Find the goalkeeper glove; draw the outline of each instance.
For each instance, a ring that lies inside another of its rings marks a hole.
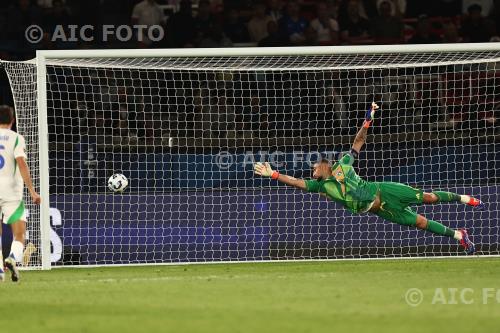
[[[368,128],[375,117],[375,111],[380,107],[374,102],[372,102],[372,104],[370,108],[366,113],[365,120],[363,126],[363,127]]]
[[[265,177],[271,177],[271,178],[276,180],[279,176],[279,172],[277,171],[272,170],[271,166],[267,162],[265,163],[261,163],[259,162],[254,164],[254,172],[258,175]]]

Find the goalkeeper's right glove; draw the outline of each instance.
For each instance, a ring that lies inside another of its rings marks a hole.
[[[370,108],[366,113],[365,120],[363,124],[363,127],[368,128],[375,117],[375,111],[380,107],[374,102],[372,102],[372,104]]]
[[[276,180],[279,176],[279,172],[277,171],[272,170],[272,169],[269,163],[264,163],[257,162],[254,166],[254,172],[258,175],[265,177],[271,177],[271,178]]]

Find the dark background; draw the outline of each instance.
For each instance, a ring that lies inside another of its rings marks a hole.
[[[281,189],[264,195],[252,189],[272,184],[253,177],[251,167],[236,164],[228,170],[219,170],[214,162],[218,152],[227,151],[240,159],[248,150],[258,155],[261,148],[290,154],[295,150],[341,151],[347,150],[371,100],[378,101],[383,112],[374,124],[367,146],[356,166],[360,175],[372,181],[395,180],[426,189],[455,187],[490,201],[490,211],[479,217],[475,232],[482,237],[484,253],[498,254],[497,202],[499,154],[497,150],[500,74],[494,63],[483,65],[427,66],[398,69],[283,71],[261,72],[240,70],[231,72],[147,69],[111,70],[91,67],[48,67],[48,107],[51,201],[64,214],[65,225],[59,229],[69,253],[96,253],[135,252],[147,234],[133,234],[144,217],[117,214],[130,199],[134,208],[144,207],[152,220],[165,220],[167,224],[143,229],[150,233],[164,231],[144,253],[152,253],[151,257],[66,259],[80,263],[135,261],[206,260],[195,256],[212,248],[224,259],[249,259],[331,257],[370,255],[352,249],[370,250],[371,243],[351,243],[369,230],[386,235],[377,255],[446,254],[457,250],[446,245],[430,237],[419,240],[403,228],[390,224],[369,224],[315,198],[309,198],[302,211],[295,204],[306,196]],[[3,60],[26,60],[34,57],[36,49],[139,48],[344,45],[373,44],[486,42],[498,40],[500,1],[408,1],[404,11],[392,1],[272,1],[266,2],[238,1],[186,3],[180,12],[178,4],[157,3],[166,17],[155,22],[165,27],[165,38],[157,42],[103,40],[67,42],[50,38],[59,24],[65,31],[69,25],[94,25],[98,37],[102,24],[130,25],[145,18],[132,16],[137,1],[52,1],[52,6],[43,7],[35,1],[21,0],[0,2],[0,53]],[[122,172],[130,178],[129,196],[117,197],[105,193],[107,179],[113,172]],[[445,210],[429,212],[429,216],[454,227],[464,209],[445,206]],[[45,36],[38,44],[29,44],[23,36],[27,27],[34,24],[44,28]],[[302,177],[310,176],[310,166],[304,163],[292,168],[288,155],[282,171]],[[0,95],[2,103],[14,105],[6,75],[1,70]],[[231,255],[213,247],[221,234],[231,240]],[[316,22],[318,7],[332,29],[319,35]],[[258,41],[248,23],[268,22]],[[199,200],[196,209],[176,203],[181,192],[183,200]],[[111,224],[108,229],[94,227],[96,209],[100,220]],[[243,246],[259,243],[263,251],[254,253]],[[196,229],[197,222],[223,223]],[[174,242],[193,248],[167,249]],[[96,248],[103,236],[110,248]],[[182,249],[188,258],[170,258]],[[179,225],[188,220],[190,224],[181,235]],[[327,211],[335,211],[332,219],[321,219]],[[175,138],[174,148],[167,145],[169,137]],[[402,245],[400,236],[413,241]],[[272,204],[280,214],[270,214]],[[344,223],[333,227],[333,219]],[[319,249],[306,254],[304,248]],[[468,212],[469,222],[477,217]],[[92,206],[97,199],[104,206]],[[224,200],[236,200],[226,207]],[[247,230],[257,238],[250,240]]]

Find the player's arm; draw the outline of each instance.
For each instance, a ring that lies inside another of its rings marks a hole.
[[[293,177],[281,174],[277,171],[273,170],[269,164],[270,163],[261,163],[259,162],[254,165],[254,172],[258,175],[265,177],[269,177],[280,182],[285,184],[291,186],[298,188],[302,190],[307,190],[306,182],[302,179],[297,179]]]
[[[41,199],[39,195],[35,190],[30,174],[30,171],[26,161],[25,144],[25,140],[20,134],[17,139],[16,144],[14,150],[14,156],[20,173],[25,184],[28,189],[34,203],[36,204],[40,204]]]
[[[358,132],[353,143],[352,148],[358,154],[361,150],[366,141],[369,126],[370,126],[372,121],[373,121],[375,113],[375,111],[379,108],[377,104],[373,102],[369,110],[368,110],[366,114],[366,118],[361,128]]]
[[[28,189],[33,201],[35,204],[39,204],[41,202],[41,198],[39,194],[37,193],[35,189],[30,175],[30,171],[25,159],[23,156],[15,158],[18,165],[19,170],[25,184]]]

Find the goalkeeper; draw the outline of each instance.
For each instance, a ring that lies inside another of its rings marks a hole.
[[[285,184],[310,192],[320,193],[330,199],[340,203],[353,213],[361,213],[370,212],[392,222],[425,230],[440,235],[454,238],[460,242],[467,254],[474,254],[475,248],[465,229],[453,230],[436,221],[430,220],[410,209],[409,206],[415,204],[434,204],[444,202],[459,202],[482,210],[486,207],[482,202],[467,195],[461,195],[449,192],[437,191],[427,193],[403,184],[391,182],[368,182],[359,177],[352,166],[366,140],[368,129],[374,117],[375,112],[378,108],[377,104],[373,103],[368,111],[363,125],[356,136],[351,151],[343,155],[341,159],[332,165],[328,160],[323,159],[313,165],[313,180],[297,179],[272,170],[269,163],[255,163],[254,168],[256,174],[274,179]]]

